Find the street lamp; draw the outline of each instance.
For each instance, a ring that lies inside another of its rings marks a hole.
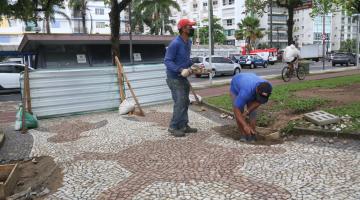
[[[360,26],[360,13],[356,13],[358,14],[353,14],[352,17],[356,17],[357,15],[357,29],[356,33],[357,37],[356,42],[356,63],[358,68],[360,68],[359,59],[359,51],[360,45],[359,47],[360,39],[360,30],[359,32]]]

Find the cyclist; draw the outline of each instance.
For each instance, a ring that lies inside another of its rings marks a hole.
[[[287,46],[284,51],[283,56],[283,61],[287,63],[290,69],[290,74],[293,74],[294,70],[294,66],[295,64],[297,68],[298,61],[300,57],[300,51],[296,48],[294,44],[290,44],[292,45]]]

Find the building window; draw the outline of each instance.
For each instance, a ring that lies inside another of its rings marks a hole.
[[[105,28],[105,22],[96,22],[96,28]]]
[[[95,14],[98,15],[104,15],[104,9],[100,8],[95,8]]]
[[[235,34],[235,30],[233,29],[228,29],[230,30],[226,30],[224,31],[226,36],[233,36]]]
[[[206,7],[207,6],[207,2],[203,2],[203,7]]]
[[[219,3],[217,1],[213,1],[213,5],[217,5]]]
[[[304,28],[304,26],[302,26],[302,31]]]
[[[229,5],[235,4],[234,3],[235,0],[229,0]]]
[[[195,9],[199,6],[197,4],[193,4],[193,8]]]
[[[54,21],[51,23],[51,27],[54,28],[60,28],[60,26],[61,26],[59,21]]]
[[[226,22],[227,26],[232,26],[233,24],[233,19],[227,19]]]
[[[223,0],[223,5],[227,5],[226,2],[226,0]]]

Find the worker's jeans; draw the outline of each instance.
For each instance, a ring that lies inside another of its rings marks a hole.
[[[175,79],[171,78],[168,77],[166,81],[171,91],[173,101],[174,101],[173,111],[173,115],[169,127],[172,129],[181,129],[185,127],[188,123],[188,108],[190,103],[189,96],[190,88],[190,84],[188,80],[184,78]]]

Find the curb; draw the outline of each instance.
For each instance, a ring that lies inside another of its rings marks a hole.
[[[336,137],[343,138],[360,140],[360,133],[358,134],[354,133],[350,133],[338,132],[330,130],[323,130],[307,128],[299,127],[294,127],[292,131],[288,134],[293,135],[313,135],[327,137]]]
[[[193,88],[196,89],[203,89],[208,88],[221,86],[230,84],[231,80],[232,79],[228,79],[226,80],[222,80],[214,82],[210,85],[209,82],[197,84],[196,83],[192,83]],[[332,73],[348,71],[359,69],[355,66],[353,67],[342,68],[336,69],[318,70],[310,72],[309,75],[317,75],[321,74]],[[278,75],[271,75],[259,76],[265,79],[273,79],[278,77],[282,75],[280,74],[276,74]]]
[[[223,113],[224,113],[233,117],[234,117],[234,114],[233,113],[221,108],[215,106],[204,101],[203,100],[202,104],[211,109],[215,111],[217,111]]]

